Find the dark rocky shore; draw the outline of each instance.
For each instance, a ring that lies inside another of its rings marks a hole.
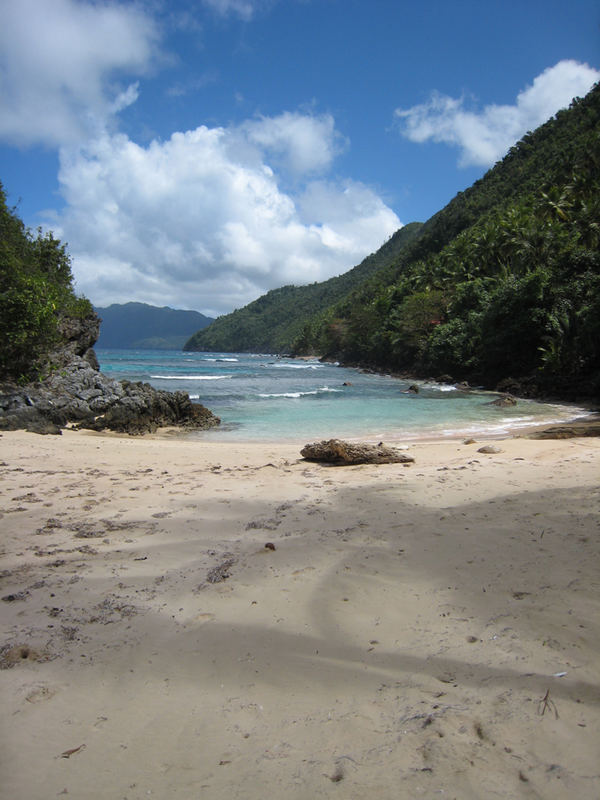
[[[100,320],[95,315],[80,319],[64,319],[61,324],[62,343],[49,357],[48,362],[53,368],[47,379],[22,386],[11,383],[0,383],[0,430],[24,429],[39,433],[58,433],[69,424],[96,431],[107,430],[131,434],[139,434],[156,431],[160,427],[174,426],[192,429],[207,429],[219,424],[220,420],[202,405],[194,404],[186,393],[157,390],[148,384],[114,380],[102,374],[93,347],[98,338]]]

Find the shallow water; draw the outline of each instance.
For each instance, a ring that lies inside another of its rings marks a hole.
[[[223,420],[220,428],[193,435],[214,440],[261,440],[265,441],[304,440],[333,437],[383,439],[390,441],[482,433],[501,435],[511,430],[573,418],[586,412],[576,407],[520,400],[515,407],[501,408],[488,404],[496,397],[492,393],[475,391],[465,392],[450,386],[363,373],[357,370],[317,361],[282,358],[266,354],[196,353],[173,351],[98,349],[97,353],[102,371],[113,378],[147,382],[158,388],[189,393],[192,399],[205,405]],[[419,386],[418,394],[406,391],[414,382]]]

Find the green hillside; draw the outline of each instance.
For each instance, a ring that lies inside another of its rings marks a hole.
[[[312,337],[296,344],[344,361],[428,375],[446,374],[491,386],[509,377],[534,390],[566,396],[580,394],[598,396],[600,389],[600,85],[518,143],[502,161],[423,226],[417,239],[391,268],[383,270],[330,309],[313,327]]]
[[[0,182],[0,380],[10,380],[25,383],[29,380],[41,378],[53,369],[48,357],[57,345],[65,340],[67,328],[73,327],[73,321],[92,319],[97,323],[88,299],[77,297],[73,290],[70,260],[65,247],[49,233],[43,235],[40,229],[35,236],[26,228],[14,210],[7,206],[5,193]]]
[[[307,319],[323,311],[379,270],[395,261],[404,248],[410,244],[418,234],[420,223],[412,223],[399,230],[374,254],[367,257],[358,266],[346,273],[323,282],[302,286],[286,286],[270,291],[245,307],[215,320],[209,327],[194,334],[185,345],[184,350],[227,352],[288,352],[295,341],[301,334]]]
[[[598,85],[585,98],[577,100],[535,131],[527,133],[496,166],[423,225],[404,228],[367,260],[373,269],[356,268],[345,275],[310,287],[287,287],[271,292],[244,308],[220,319],[186,345],[212,349],[312,352],[348,363],[427,376],[448,375],[493,387],[504,379],[516,379],[521,390],[563,396],[600,396],[600,89]]]

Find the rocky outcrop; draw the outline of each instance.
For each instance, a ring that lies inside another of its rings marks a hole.
[[[351,443],[335,439],[305,445],[300,454],[307,460],[331,463],[335,465],[406,463],[414,462],[414,458],[393,448],[388,447],[382,443],[375,445],[360,443]]]
[[[100,324],[100,319],[94,312],[82,318],[63,317],[60,321],[58,326],[62,341],[60,348],[52,354],[55,359],[62,360],[67,364],[71,356],[80,356],[97,364],[96,355],[92,350],[99,336]],[[90,350],[93,354],[90,358]]]
[[[517,405],[517,401],[512,395],[508,394],[504,394],[489,403],[484,403],[485,406],[498,406],[498,408],[509,408]]]
[[[576,421],[568,424],[557,424],[541,430],[538,430],[528,434],[526,438],[533,439],[564,439],[582,437],[596,437],[600,436],[600,419]]]
[[[0,430],[23,429],[39,433],[59,433],[68,423],[75,423],[77,427],[100,431],[106,429],[124,433],[137,434],[156,431],[159,427],[174,426],[197,429],[211,428],[221,421],[202,405],[194,404],[186,393],[157,390],[148,384],[114,380],[100,373],[93,346],[98,335],[99,321],[96,314],[84,319],[70,319],[61,321],[62,345],[49,359],[54,369],[46,380],[23,387],[8,383],[0,384]]]
[[[512,407],[517,405],[517,401],[512,395],[508,394],[503,394],[503,395],[492,401],[488,403],[485,403],[485,405],[500,407]]]

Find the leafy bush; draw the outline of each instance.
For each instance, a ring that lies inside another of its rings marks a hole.
[[[24,382],[41,375],[46,367],[46,357],[59,340],[58,322],[62,316],[85,318],[93,311],[88,299],[76,297],[73,291],[70,260],[65,247],[49,233],[43,234],[40,229],[34,237],[25,227],[14,210],[7,207],[5,194],[0,183],[0,378]]]

